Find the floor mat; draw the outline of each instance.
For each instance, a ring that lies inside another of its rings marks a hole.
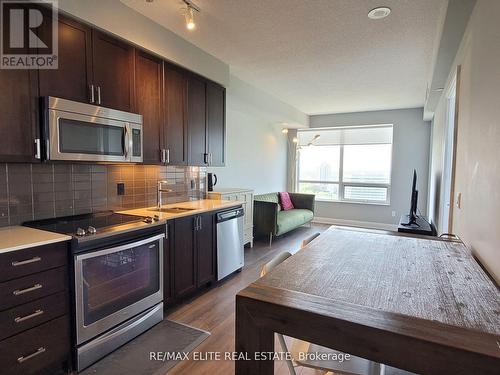
[[[175,358],[169,357],[164,353],[188,353],[194,349],[208,337],[210,333],[196,328],[165,319],[154,327],[108,355],[88,368],[82,371],[79,375],[91,375],[95,374],[116,375],[163,375],[180,361],[179,355]],[[153,359],[150,359],[155,352]]]

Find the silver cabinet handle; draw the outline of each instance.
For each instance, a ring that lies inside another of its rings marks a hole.
[[[166,151],[165,149],[161,149],[160,151],[161,157],[161,163],[166,163]]]
[[[97,86],[97,104],[101,104],[101,90],[100,86]]]
[[[166,152],[166,163],[169,164],[170,162],[170,149],[167,149]]]
[[[94,86],[95,85],[91,84],[89,85],[90,89],[90,103],[95,103]]]
[[[28,320],[41,315],[44,313],[44,310],[38,309],[36,311],[31,314],[21,317],[17,317],[14,319],[15,323],[20,323],[24,321]]]
[[[194,219],[194,230],[197,231],[201,229],[201,217],[199,216],[195,216]]]
[[[125,159],[129,159],[128,158],[130,143],[128,135],[128,125],[124,127],[124,155]]]
[[[24,289],[18,289],[12,292],[16,296],[31,292],[39,289],[42,288],[42,285],[38,283],[31,287]]]
[[[41,154],[40,139],[38,138],[36,139],[35,140],[35,159],[41,159]]]
[[[13,267],[15,267],[29,264],[41,261],[42,259],[41,257],[37,256],[30,259],[25,260],[21,261],[14,261],[11,263]]]
[[[31,354],[26,356],[22,356],[18,358],[17,359],[18,363],[22,363],[41,354],[45,352],[47,350],[43,347],[39,347],[35,352]]]

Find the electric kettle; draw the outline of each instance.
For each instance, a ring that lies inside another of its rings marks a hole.
[[[217,184],[217,178],[216,174],[212,173],[207,173],[207,190],[210,191],[208,192],[213,191],[213,187]]]

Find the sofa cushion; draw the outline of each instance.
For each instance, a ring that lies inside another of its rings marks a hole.
[[[294,208],[294,206],[291,200],[290,196],[288,192],[279,192],[279,200],[281,208],[285,211],[290,210]]]
[[[277,235],[281,235],[302,225],[308,222],[313,219],[313,212],[309,210],[305,209],[293,209],[291,210],[278,212],[277,221]]]

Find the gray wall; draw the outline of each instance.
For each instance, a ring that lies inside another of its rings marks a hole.
[[[381,205],[338,202],[316,202],[316,217],[327,218],[337,220],[347,220],[388,224],[398,224],[400,215],[408,212],[410,204],[411,178],[413,169],[417,169],[419,197],[418,207],[424,216],[426,214],[429,159],[430,122],[423,121],[423,108],[409,109],[323,115],[310,116],[310,127],[324,127],[362,125],[381,124],[390,123],[394,125],[393,146],[393,155],[391,179],[391,205]],[[392,211],[395,211],[395,217],[392,216]]]
[[[451,231],[459,236],[474,253],[497,281],[500,282],[500,188],[500,168],[499,155],[500,133],[500,97],[498,89],[500,85],[500,25],[497,18],[500,13],[500,1],[478,0],[448,79],[448,85],[457,66],[462,66],[458,92],[458,122],[456,152],[456,166],[454,192],[454,203],[461,194],[461,206],[453,205],[453,225]],[[444,137],[446,100],[443,95],[436,110],[433,123],[433,141],[431,173],[431,187],[429,205],[433,209],[432,220],[438,223],[441,216],[439,202],[440,193],[439,188],[443,163],[442,152]]]

